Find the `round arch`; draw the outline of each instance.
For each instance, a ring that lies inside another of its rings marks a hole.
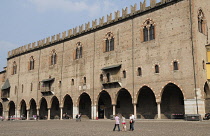
[[[9,112],[8,115],[8,119],[16,117],[15,116],[15,103],[12,101],[10,101],[8,105]]]
[[[53,98],[52,96],[51,103],[50,116],[51,116],[50,119],[60,119],[60,107],[58,98],[55,96]]]
[[[154,119],[157,113],[157,106],[156,99],[154,93],[149,87],[145,86],[143,87],[139,90],[139,91],[137,99],[137,117],[139,118],[150,119]]]
[[[210,113],[210,89],[208,83],[206,82],[204,86],[204,93],[205,107],[205,113]]]
[[[98,118],[101,119],[110,119],[110,115],[114,114],[113,113],[112,103],[111,98],[108,92],[104,90],[100,92],[97,98],[98,102]]]
[[[73,118],[73,102],[71,96],[67,94],[64,98],[63,101],[63,111],[64,115],[63,113],[63,119],[66,119]]]
[[[128,90],[127,90],[123,88],[122,89],[121,88],[117,94],[116,105],[116,114],[123,114],[125,118],[129,118],[129,115],[132,114],[133,114],[134,110],[133,104],[132,103],[132,99],[131,95]]]
[[[20,113],[21,119],[25,120],[27,117],[27,108],[25,100],[22,100],[20,103]]]
[[[83,117],[85,117],[91,119],[91,100],[90,96],[86,93],[82,93],[79,98],[79,113],[81,113]]]
[[[38,114],[39,118],[40,119],[47,119],[48,113],[48,105],[46,99],[43,97],[42,97],[39,103],[40,103],[39,116]]]
[[[163,90],[161,98],[161,113],[166,117],[164,118],[168,118],[170,119],[172,114],[183,114],[183,115],[185,114],[184,103],[184,96],[180,88],[176,85],[172,83],[170,83],[166,85]]]

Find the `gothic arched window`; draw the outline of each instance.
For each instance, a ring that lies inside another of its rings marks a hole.
[[[83,58],[82,57],[82,46],[81,42],[79,42],[75,45],[77,45],[76,49],[76,53],[75,56],[76,54],[75,59]]]
[[[50,61],[51,59],[50,63],[51,65],[55,65],[57,62],[57,55],[55,51],[56,50],[53,50],[51,56]]]
[[[105,52],[113,51],[114,49],[114,37],[112,33],[110,32],[108,32],[105,37],[104,53]]]
[[[100,77],[100,81],[103,82],[103,74],[101,74]]]
[[[142,76],[142,70],[140,66],[138,69],[138,76]]]
[[[150,19],[148,19],[143,23],[142,28],[142,38],[143,36],[142,41],[149,41],[155,39],[155,23]]]
[[[206,21],[203,11],[200,9],[198,12],[198,28],[199,32],[205,34],[206,36],[207,33],[207,29],[206,31],[207,28],[206,23],[207,25]]]
[[[15,74],[17,74],[17,65],[15,61],[13,63],[12,72],[13,76]]]
[[[107,78],[107,82],[110,82],[110,73],[107,73],[106,76]]]
[[[155,65],[155,73],[159,73],[159,65]]]
[[[175,61],[173,63],[173,68],[174,70],[178,70],[178,63],[179,62]]]
[[[34,59],[32,55],[30,58],[29,66],[29,70],[33,70],[34,68]]]
[[[123,74],[123,78],[126,78],[126,71],[124,69]]]

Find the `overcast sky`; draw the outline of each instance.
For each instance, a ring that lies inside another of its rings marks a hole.
[[[93,20],[114,12],[123,8],[128,7],[137,3],[138,10],[140,6],[140,2],[145,0],[0,0],[0,72],[7,64],[7,59],[6,61],[8,51],[10,51],[14,49],[22,46],[45,38],[62,32],[75,27],[86,23]]]

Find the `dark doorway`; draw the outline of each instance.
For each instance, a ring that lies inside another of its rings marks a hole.
[[[102,91],[99,95],[100,95],[99,98],[100,96],[98,103],[98,118],[101,119],[105,119],[103,118],[110,119],[110,115],[114,114],[113,113],[113,109],[111,101],[111,97],[110,96],[106,91]]]
[[[1,102],[0,105],[0,116],[3,116],[3,106]]]
[[[154,119],[157,113],[157,106],[155,96],[153,92],[150,88],[146,87],[144,87],[140,89],[140,92],[138,97],[137,106],[137,117],[139,118],[150,119]]]
[[[39,118],[40,119],[47,119],[48,113],[48,109],[47,102],[45,98],[42,98],[40,104]]]
[[[129,118],[129,115],[134,113],[134,107],[133,109],[132,99],[130,94],[126,89],[122,89],[117,93],[119,93],[118,95],[116,109],[116,114],[122,114],[126,117],[124,118]]]
[[[79,113],[83,114],[82,115],[82,117],[86,117],[90,119],[91,119],[91,100],[88,94],[87,93],[83,93],[83,95],[82,93],[80,97],[79,108]]]
[[[34,117],[34,115],[37,115],[37,111],[36,106],[37,108],[36,103],[34,99],[31,99],[30,104],[30,106],[29,117]]]
[[[210,90],[208,84],[206,83],[204,87],[204,91],[205,95],[204,97],[205,101],[205,111],[206,113],[210,113]]]
[[[24,100],[21,101],[21,106],[20,113],[21,119],[25,120],[26,118],[27,120],[27,111],[26,104]]]
[[[178,87],[175,85],[171,83],[167,85],[166,85],[163,92],[161,102],[161,113],[163,114],[169,119],[173,116],[171,115],[179,114],[183,114],[183,115],[185,114],[184,105],[184,98],[182,92],[179,87]]]
[[[64,99],[64,103],[63,112],[64,116],[62,117],[65,119],[72,118],[73,116],[73,103],[71,97],[68,95],[66,95]]]
[[[58,97],[53,97],[52,99],[52,103],[50,113],[51,116],[50,119],[60,119],[60,111],[59,102],[57,98]]]
[[[8,117],[10,120],[11,117],[15,117],[15,104],[12,100],[10,103],[9,101],[9,112]]]

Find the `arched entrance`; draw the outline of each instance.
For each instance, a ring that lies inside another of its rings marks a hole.
[[[100,99],[99,97],[98,104],[98,118],[101,119],[105,119],[103,118],[110,119],[110,115],[114,114],[113,113],[113,109],[111,101],[111,97],[110,96],[106,91],[102,91],[99,95]]]
[[[33,117],[33,115],[37,115],[37,111],[36,106],[37,108],[36,103],[34,99],[31,99],[30,104],[29,117]]]
[[[23,99],[21,102],[21,104],[20,115],[22,119],[26,119],[27,117],[27,112],[26,103]]]
[[[11,117],[15,117],[15,103],[12,101],[10,101],[8,105],[9,107],[9,111],[8,116],[9,120]]]
[[[124,118],[129,118],[129,115],[132,114],[133,114],[134,110],[132,102],[132,99],[130,93],[125,89],[121,89],[118,93],[117,102],[116,109],[116,113],[122,114],[126,117]]]
[[[79,108],[79,113],[83,114],[81,115],[84,116],[85,116],[89,118],[90,120],[91,118],[91,101],[90,96],[86,93],[84,93],[80,95]]]
[[[50,119],[60,119],[60,111],[59,102],[57,98],[57,97],[54,96],[52,99],[52,103],[50,113],[51,116]]]
[[[0,116],[3,116],[3,106],[1,102],[0,103]]]
[[[179,87],[178,87],[175,85],[171,83],[170,83],[164,87],[164,89],[161,100],[161,113],[165,115],[166,117],[170,119],[172,114],[185,114],[184,105],[184,98],[182,92]]]
[[[148,87],[144,87],[140,89],[140,92],[138,97],[137,106],[137,117],[140,116],[140,118],[149,119],[154,119],[157,113],[157,105],[155,96],[152,90]]]
[[[68,119],[69,118],[73,118],[73,102],[70,96],[68,95],[66,95],[64,99],[63,113],[65,114],[65,117],[62,117]]]
[[[210,113],[210,91],[209,87],[207,83],[205,83],[204,90],[205,96],[204,94],[205,104],[205,111],[206,113]]]
[[[48,113],[48,109],[47,102],[45,98],[42,98],[40,102],[40,108],[39,115],[39,119],[47,119]]]

